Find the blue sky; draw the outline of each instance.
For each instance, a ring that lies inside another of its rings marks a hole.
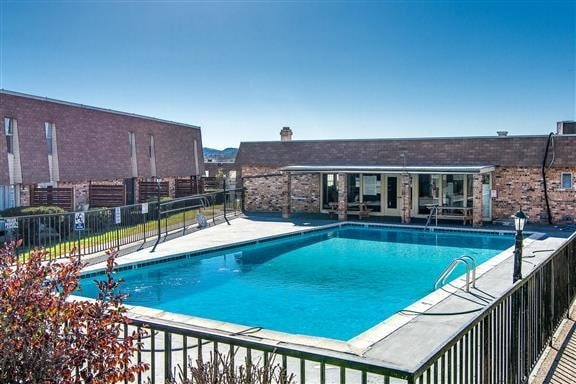
[[[576,119],[576,1],[202,1],[52,1],[0,0],[0,88],[193,124],[202,126],[203,145],[216,148],[235,147],[242,141],[278,140],[281,126],[291,126],[295,139],[406,137],[493,135],[499,130],[508,130],[512,134],[545,134],[554,130],[556,121]]]

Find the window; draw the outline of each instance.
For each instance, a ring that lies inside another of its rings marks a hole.
[[[14,153],[13,142],[14,120],[10,118],[6,117],[4,119],[4,126],[7,145],[7,151],[10,155]]]
[[[130,151],[131,157],[134,158],[135,156],[135,136],[134,132],[128,132],[129,141]]]
[[[151,135],[149,137],[149,157],[150,159],[155,158],[155,148],[154,137],[155,136]]]
[[[48,152],[49,156],[53,154],[53,132],[54,124],[49,122],[45,122],[45,136],[47,144]]]
[[[561,188],[564,189],[572,189],[573,187],[573,178],[571,173],[562,173],[561,178]]]
[[[337,206],[338,202],[338,193],[337,178],[337,174],[322,174],[323,193],[323,209],[331,209]]]

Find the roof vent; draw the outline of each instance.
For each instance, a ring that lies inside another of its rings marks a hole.
[[[291,141],[292,139],[293,132],[292,131],[289,127],[283,127],[281,131],[280,130],[281,141],[283,142],[287,141]]]
[[[503,136],[508,136],[508,131],[497,131],[497,135],[500,136],[505,137]]]

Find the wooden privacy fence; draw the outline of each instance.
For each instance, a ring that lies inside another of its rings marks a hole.
[[[139,184],[139,202],[146,202],[152,200],[157,197],[158,193],[158,183],[154,182],[150,182],[140,181]],[[166,182],[160,182],[160,196],[169,196],[169,184],[166,180]]]
[[[176,198],[189,196],[203,193],[203,187],[202,178],[194,176],[189,177],[191,178],[181,179],[176,179],[175,186],[175,194]]]
[[[125,205],[126,201],[125,185],[103,185],[91,184],[89,187],[89,206],[93,208],[110,207],[116,207]]]
[[[73,211],[74,207],[74,193],[72,188],[57,188],[51,187],[41,188],[32,188],[30,200],[30,206],[57,206],[67,211]]]
[[[138,353],[138,360],[150,362],[152,369],[143,375],[150,377],[152,383],[161,383],[172,376],[179,365],[186,375],[187,361],[208,360],[211,352],[220,351],[231,356],[232,361],[241,364],[261,358],[264,362],[272,356],[290,373],[295,375],[297,384],[354,383],[360,384],[375,383],[440,384],[517,384],[526,383],[529,375],[574,301],[576,294],[576,234],[573,234],[562,247],[478,315],[476,319],[439,349],[428,361],[424,361],[416,371],[410,372],[388,367],[384,363],[354,355],[274,342],[251,336],[251,328],[235,334],[225,334],[217,330],[200,329],[150,318],[133,318],[130,327],[146,327],[152,336],[144,341],[144,349]]]

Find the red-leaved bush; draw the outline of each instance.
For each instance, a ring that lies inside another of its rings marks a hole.
[[[149,367],[142,363],[135,363],[133,356],[140,346],[138,339],[144,335],[133,332],[124,337],[124,329],[129,324],[122,302],[123,296],[118,293],[119,281],[115,280],[112,275],[116,253],[110,253],[107,264],[106,279],[97,283],[101,295],[94,301],[74,300],[70,298],[77,288],[83,263],[75,256],[65,261],[48,261],[44,250],[35,249],[24,262],[15,257],[15,243],[0,248],[0,383],[115,383],[122,380],[133,381],[137,373],[145,371]]]

